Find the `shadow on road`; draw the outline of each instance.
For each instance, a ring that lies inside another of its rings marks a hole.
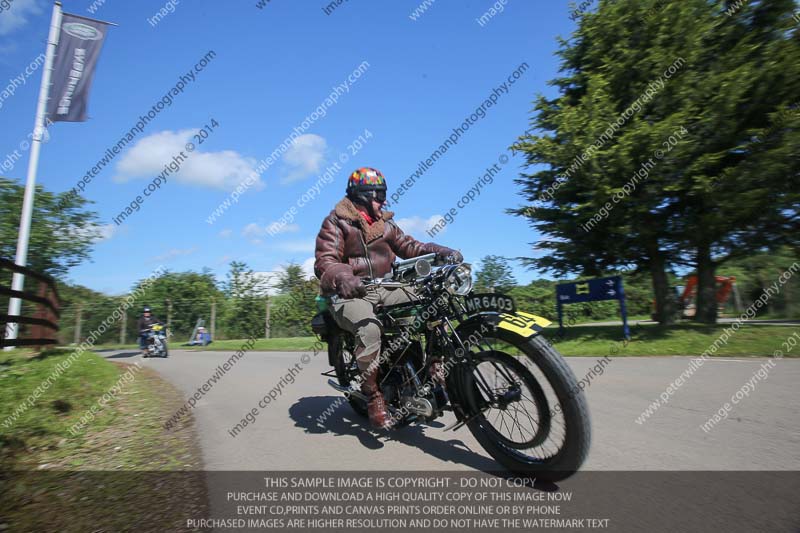
[[[108,359],[127,358],[134,357],[141,354],[142,353],[138,351],[135,351],[131,352],[124,352],[105,357]]]
[[[420,425],[413,425],[391,432],[379,432],[370,428],[367,419],[357,414],[347,403],[339,404],[340,397],[334,396],[302,397],[289,408],[289,414],[296,426],[304,429],[307,433],[314,434],[332,433],[339,435],[356,437],[363,446],[372,449],[381,449],[387,440],[393,440],[419,449],[425,453],[447,462],[462,464],[475,469],[496,474],[500,467],[495,461],[472,451],[460,439],[447,439],[444,433],[441,439],[430,437],[425,433],[432,428]],[[321,423],[317,420],[327,411],[330,415]],[[329,408],[333,405],[339,405],[331,414]],[[391,457],[387,455],[387,465],[391,461]]]

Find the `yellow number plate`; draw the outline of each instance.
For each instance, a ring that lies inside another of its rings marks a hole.
[[[551,323],[549,320],[538,316],[523,312],[518,312],[515,314],[501,314],[502,319],[498,325],[498,327],[527,338],[528,337],[535,335],[541,331]]]

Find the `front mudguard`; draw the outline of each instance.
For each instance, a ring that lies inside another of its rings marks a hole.
[[[468,337],[474,330],[483,331],[487,328],[499,328],[527,339],[540,334],[546,328],[553,322],[545,318],[521,311],[514,313],[482,313],[470,316],[468,319],[460,323],[456,330],[459,336],[462,340]]]
[[[473,377],[473,368],[471,358],[463,358],[464,348],[468,351],[471,346],[480,341],[482,337],[497,335],[497,329],[503,330],[502,335],[516,335],[526,339],[540,334],[552,322],[545,318],[525,312],[518,312],[513,314],[499,313],[482,313],[471,316],[459,324],[456,329],[457,339],[455,335],[451,340],[456,348],[457,359],[447,376],[447,386],[454,412],[459,421],[467,420],[477,414],[470,406],[469,398],[467,391],[474,386]]]

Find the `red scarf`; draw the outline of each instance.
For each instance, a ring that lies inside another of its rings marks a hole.
[[[362,217],[368,224],[368,225],[372,225],[375,221],[369,214],[363,211],[359,210],[359,213]]]

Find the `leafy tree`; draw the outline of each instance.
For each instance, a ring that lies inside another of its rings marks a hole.
[[[800,31],[791,16],[796,5],[793,0],[771,0],[746,4],[732,15],[716,15],[709,24],[714,32],[696,36],[701,46],[691,87],[691,97],[684,100],[679,111],[690,118],[690,128],[694,134],[680,162],[685,171],[677,174],[673,184],[681,193],[674,204],[680,217],[674,227],[682,259],[690,259],[697,271],[698,285],[696,321],[715,322],[717,310],[715,273],[726,261],[751,255],[760,250],[775,249],[783,243],[798,242],[800,194],[800,94]]]
[[[272,332],[275,337],[284,337],[307,336],[312,334],[310,324],[312,317],[317,313],[315,299],[319,292],[319,281],[315,278],[310,279],[303,279],[295,285],[286,293],[274,298],[271,317],[272,327]]]
[[[784,246],[774,252],[755,254],[745,258],[731,260],[722,265],[719,270],[720,275],[735,277],[738,291],[741,298],[742,307],[746,308],[763,295],[766,288],[774,286],[780,276],[795,264],[800,264],[800,250]],[[795,274],[779,287],[779,292],[768,299],[765,305],[758,309],[759,315],[780,318],[800,318],[800,276]],[[732,301],[729,307],[734,307]]]
[[[102,236],[102,229],[97,223],[98,218],[96,213],[85,209],[91,202],[78,195],[67,193],[58,194],[47,191],[41,186],[36,186],[27,264],[31,269],[58,277],[63,277],[70,268],[88,260],[92,244]],[[15,181],[0,177],[0,256],[13,260],[16,255],[16,250],[24,191],[24,186]]]
[[[258,338],[262,337],[265,332],[266,293],[266,281],[257,275],[244,262],[232,261],[230,265],[230,269],[224,287],[224,292],[227,299],[224,314],[224,327],[225,335],[229,338],[248,338],[252,336]]]
[[[222,302],[226,299],[224,294],[217,286],[215,277],[207,268],[200,273],[190,271],[177,273],[173,272],[166,272],[149,284],[145,292],[137,301],[132,323],[129,327],[134,328],[130,331],[135,335],[139,335],[135,330],[135,320],[140,316],[141,308],[145,305],[150,306],[155,316],[166,322],[170,304],[172,308],[171,317],[171,332],[180,339],[184,337],[188,338],[197,322],[197,318],[202,318],[208,323],[212,301]],[[141,286],[141,281],[134,288]]]
[[[499,292],[507,292],[517,284],[507,260],[501,256],[491,255],[487,255],[482,259],[480,268],[476,274],[476,289],[480,291]]]
[[[513,148],[523,153],[532,172],[517,180],[528,203],[512,210],[545,236],[535,247],[550,252],[542,257],[526,259],[528,265],[556,272],[598,276],[611,269],[632,267],[650,272],[659,322],[669,323],[674,316],[673,300],[668,273],[672,264],[694,264],[699,272],[698,320],[715,321],[714,270],[722,260],[790,240],[796,235],[798,196],[798,117],[786,118],[786,109],[794,109],[799,92],[798,33],[791,23],[792,0],[751,1],[733,17],[724,14],[727,2],[692,0],[662,4],[657,0],[603,0],[597,12],[584,14],[572,39],[561,43],[562,76],[552,81],[560,93],[553,99],[538,97],[533,124],[539,131],[520,138]],[[772,123],[776,113],[782,113],[779,128]],[[754,138],[768,129],[767,140]]]
[[[556,282],[548,280],[536,280],[527,285],[515,287],[508,292],[514,298],[516,305],[519,310],[535,314],[552,320],[556,320],[555,289]]]
[[[308,278],[303,271],[302,266],[292,262],[287,265],[279,276],[276,286],[279,292],[283,294],[287,294],[295,287],[301,286]]]

